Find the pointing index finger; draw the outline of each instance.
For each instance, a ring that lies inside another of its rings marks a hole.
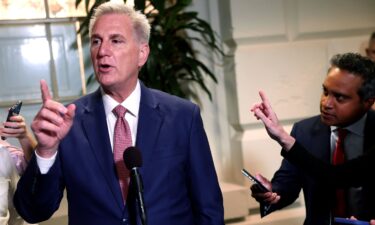
[[[41,80],[40,82],[40,86],[42,97],[43,105],[47,100],[52,99],[51,95],[50,94],[48,86],[45,80]]]
[[[259,94],[265,107],[268,109],[272,108],[271,107],[268,99],[265,93],[261,90],[260,92],[259,90]]]

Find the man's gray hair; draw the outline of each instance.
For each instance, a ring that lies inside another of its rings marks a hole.
[[[136,36],[140,42],[148,43],[150,35],[150,30],[151,28],[148,20],[144,14],[139,11],[137,11],[132,7],[123,3],[113,2],[107,2],[98,6],[95,10],[90,20],[89,29],[89,37],[91,38],[93,28],[98,18],[104,15],[109,14],[123,14],[128,16],[132,22],[133,28],[135,32]]]

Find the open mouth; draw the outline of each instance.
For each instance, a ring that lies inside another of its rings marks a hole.
[[[99,64],[99,67],[98,68],[100,72],[107,72],[111,69],[111,65],[107,64]]]
[[[100,64],[99,67],[104,68],[109,68],[111,66],[108,64]]]

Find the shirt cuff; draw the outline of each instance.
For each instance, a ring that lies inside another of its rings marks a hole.
[[[44,158],[38,155],[36,150],[35,152],[36,156],[36,160],[41,173],[41,174],[45,174],[48,173],[49,169],[51,168],[54,163],[56,159],[57,154],[57,150],[55,153],[52,157],[48,158]]]

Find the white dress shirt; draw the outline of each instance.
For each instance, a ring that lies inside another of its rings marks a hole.
[[[129,125],[131,131],[132,141],[132,145],[135,145],[136,136],[137,132],[138,118],[140,101],[141,93],[139,81],[138,81],[135,89],[122,103],[118,103],[118,102],[108,95],[102,92],[103,98],[103,102],[105,111],[108,130],[110,141],[112,148],[113,152],[113,140],[115,124],[117,119],[113,112],[112,112],[114,108],[120,104],[127,109],[125,116],[125,118]]]

